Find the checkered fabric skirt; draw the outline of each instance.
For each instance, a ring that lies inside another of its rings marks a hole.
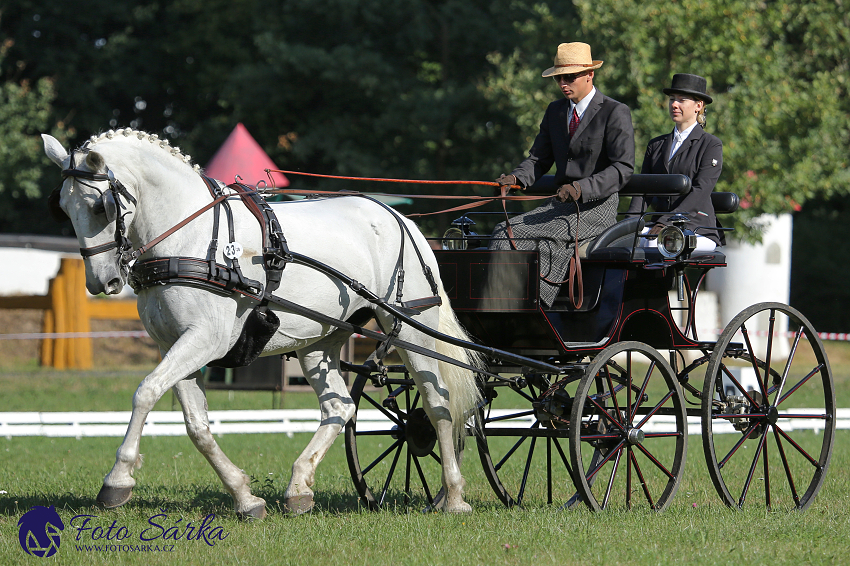
[[[574,250],[572,244],[577,235],[580,242],[599,235],[607,228],[615,223],[619,196],[615,193],[608,198],[581,204],[577,223],[576,203],[562,203],[554,199],[535,209],[510,219],[514,242],[517,248],[523,250],[539,250],[540,276],[556,282],[563,281],[566,277],[569,262]],[[504,222],[496,226],[489,249],[494,250],[512,250],[508,237]],[[560,289],[560,285],[553,285],[542,279],[540,285],[540,300],[547,307],[551,306]]]

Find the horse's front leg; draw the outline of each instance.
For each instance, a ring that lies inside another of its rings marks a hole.
[[[199,371],[215,354],[215,340],[206,332],[187,332],[181,336],[168,351],[154,370],[143,379],[133,397],[133,410],[124,439],[117,451],[115,464],[104,480],[103,486],[97,497],[98,503],[107,509],[124,505],[131,497],[135,481],[132,475],[134,468],[141,465],[140,454],[140,443],[143,427],[149,413],[163,394],[189,375]]]
[[[293,464],[291,479],[285,493],[285,507],[287,511],[298,514],[311,510],[314,504],[312,487],[315,481],[315,470],[342,429],[355,412],[355,406],[340,372],[340,348],[349,337],[343,333],[338,331],[304,349],[297,352],[300,363],[305,376],[319,398],[321,413],[320,425],[309,443]]]
[[[239,517],[245,519],[263,519],[266,515],[265,500],[251,494],[249,477],[230,461],[216,442],[210,430],[207,411],[208,407],[203,385],[203,374],[197,371],[192,377],[181,381],[173,388],[183,409],[187,433],[196,447],[206,458],[234,500],[234,509]]]

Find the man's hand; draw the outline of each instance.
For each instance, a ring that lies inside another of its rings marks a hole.
[[[518,185],[517,179],[514,175],[510,174],[502,174],[499,178],[494,181],[501,186],[507,185],[509,186]]]
[[[573,202],[578,202],[581,195],[581,189],[577,181],[575,182],[563,185],[557,191],[556,197],[559,201],[564,203]]]
[[[660,223],[655,223],[650,230],[649,229],[648,235],[652,236],[650,235],[658,236],[665,226],[664,224]]]

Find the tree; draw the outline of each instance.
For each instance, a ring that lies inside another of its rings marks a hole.
[[[43,163],[40,157],[43,153],[40,132],[48,132],[60,139],[67,137],[63,125],[51,122],[52,103],[55,97],[54,85],[50,79],[42,78],[33,83],[27,80],[20,82],[7,81],[0,83],[0,139],[4,140],[0,146],[0,206],[0,226],[4,232],[29,232],[33,229],[31,216],[21,214],[27,209],[32,201],[42,196],[45,179]],[[13,43],[7,40],[0,48],[0,64]],[[55,232],[57,227],[41,223],[38,227],[46,232]],[[45,209],[41,208],[42,219]]]
[[[788,212],[809,198],[847,192],[850,179],[850,99],[847,95],[850,54],[850,18],[839,2],[824,0],[801,3],[785,1],[765,3],[747,0],[679,0],[646,2],[637,0],[574,0],[582,27],[572,36],[565,35],[561,41],[586,41],[592,45],[594,57],[606,61],[595,77],[601,91],[631,106],[635,126],[638,169],[642,160],[641,150],[649,139],[671,128],[666,111],[666,98],[660,91],[677,71],[705,75],[715,102],[708,107],[708,129],[724,142],[724,170],[716,190],[737,192],[748,207],[739,218],[748,219],[763,213]],[[534,89],[530,84],[516,89],[515,108],[524,110],[517,120],[531,137]],[[525,76],[526,69],[543,69],[534,61],[523,68],[515,57],[502,58],[504,64],[490,84],[513,84],[510,79]],[[759,237],[755,226],[741,225],[744,235]],[[532,39],[541,27],[528,25],[525,36]],[[570,30],[573,20],[567,18],[560,27]],[[554,54],[555,42],[544,49]]]

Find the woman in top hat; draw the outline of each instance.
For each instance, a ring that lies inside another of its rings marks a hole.
[[[711,200],[711,193],[722,171],[722,143],[718,138],[704,131],[706,105],[712,103],[712,99],[706,92],[706,79],[700,76],[689,74],[674,74],[670,88],[663,89],[663,93],[669,96],[668,110],[675,127],[672,132],[652,139],[648,144],[641,170],[641,174],[685,174],[691,179],[691,190],[688,194],[676,197],[649,197],[646,202],[657,212],[670,212],[657,218],[654,225],[644,232],[657,235],[675,213],[685,213],[689,216],[685,227],[697,233],[698,251],[710,251],[723,242],[722,231],[699,229],[718,226]],[[640,213],[644,197],[633,197],[627,213]],[[657,240],[651,239],[644,244],[653,247],[657,244]]]

